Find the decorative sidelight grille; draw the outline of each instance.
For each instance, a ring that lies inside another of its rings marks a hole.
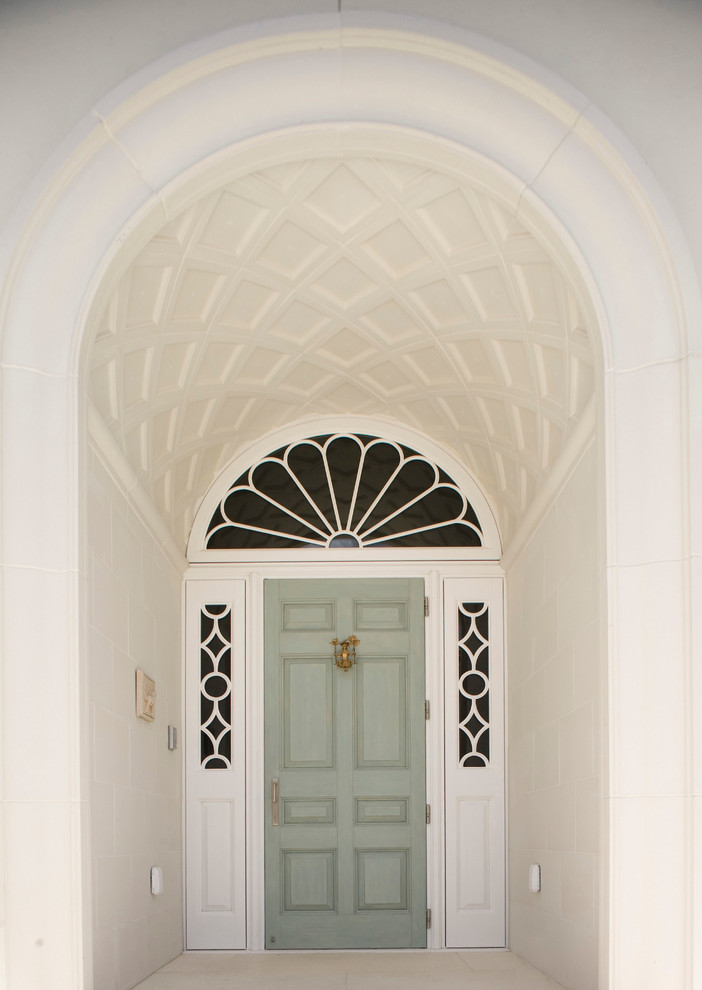
[[[220,502],[209,523],[206,540],[207,549],[447,547],[482,547],[482,530],[474,509],[451,477],[437,465],[410,448],[393,441],[360,434],[335,434],[299,440],[266,456],[239,477]]]
[[[486,603],[469,602],[458,605],[458,681],[459,765],[463,767],[488,767],[490,758],[489,647],[489,609]]]
[[[201,766],[205,769],[227,769],[231,767],[232,752],[231,737],[231,720],[232,630],[231,626],[232,614],[231,606],[226,604],[209,604],[201,606],[200,623],[200,746]]]

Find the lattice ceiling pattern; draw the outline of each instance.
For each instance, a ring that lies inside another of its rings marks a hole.
[[[575,288],[540,243],[494,199],[447,174],[407,162],[358,156],[301,160],[252,173],[207,196],[162,229],[145,248],[118,285],[101,319],[92,353],[91,382],[93,402],[181,546],[185,545],[196,505],[220,469],[246,444],[277,427],[310,415],[382,416],[422,431],[466,463],[496,506],[504,538],[530,503],[593,390],[593,354]]]

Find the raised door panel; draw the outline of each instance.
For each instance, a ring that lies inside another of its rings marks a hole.
[[[409,908],[409,849],[369,849],[356,851],[356,905],[358,911],[379,911],[406,912]]]
[[[458,856],[456,893],[457,897],[456,908],[458,912],[473,911],[490,911],[492,904],[491,874],[492,868],[492,835],[494,830],[491,815],[493,800],[489,798],[470,797],[458,799],[455,811],[458,817],[457,832],[461,839],[457,852]]]
[[[319,911],[332,912],[336,911],[337,871],[336,850],[284,850],[282,854],[283,878],[283,911]]]
[[[385,630],[405,630],[407,626],[407,601],[381,601],[377,602],[365,601],[356,601],[354,605],[355,619],[354,625],[358,632]]]
[[[201,912],[215,912],[228,913],[232,911],[235,882],[234,860],[232,840],[234,834],[233,819],[234,808],[231,801],[226,799],[217,801],[199,801],[200,815],[200,851],[201,875],[199,903]]]
[[[305,631],[332,631],[335,627],[335,602],[320,600],[322,601],[302,602],[290,601],[283,603],[281,630],[286,631],[296,632]]]
[[[306,797],[302,798],[282,798],[282,821],[284,825],[334,825],[336,820],[336,802],[334,798],[322,799]]]
[[[356,688],[358,697],[356,705],[356,764],[358,768],[407,767],[407,661],[405,657],[367,658],[356,670]]]
[[[356,814],[355,818],[356,824],[409,824],[409,797],[365,797],[356,799]]]
[[[331,768],[334,764],[334,710],[332,662],[329,658],[314,658],[282,657],[283,675],[282,709],[283,713],[283,766],[288,769],[299,768]]]

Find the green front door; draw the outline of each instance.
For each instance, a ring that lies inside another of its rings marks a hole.
[[[419,579],[267,580],[265,599],[266,942],[268,948],[365,948],[426,947],[425,698],[423,582]],[[331,639],[346,640],[352,634],[358,637],[357,664],[346,671],[334,666]]]

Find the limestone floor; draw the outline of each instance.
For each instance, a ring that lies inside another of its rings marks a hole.
[[[222,953],[194,952],[181,955],[141,983],[135,990],[435,990],[563,990],[510,951],[474,951],[358,952],[306,952]]]

